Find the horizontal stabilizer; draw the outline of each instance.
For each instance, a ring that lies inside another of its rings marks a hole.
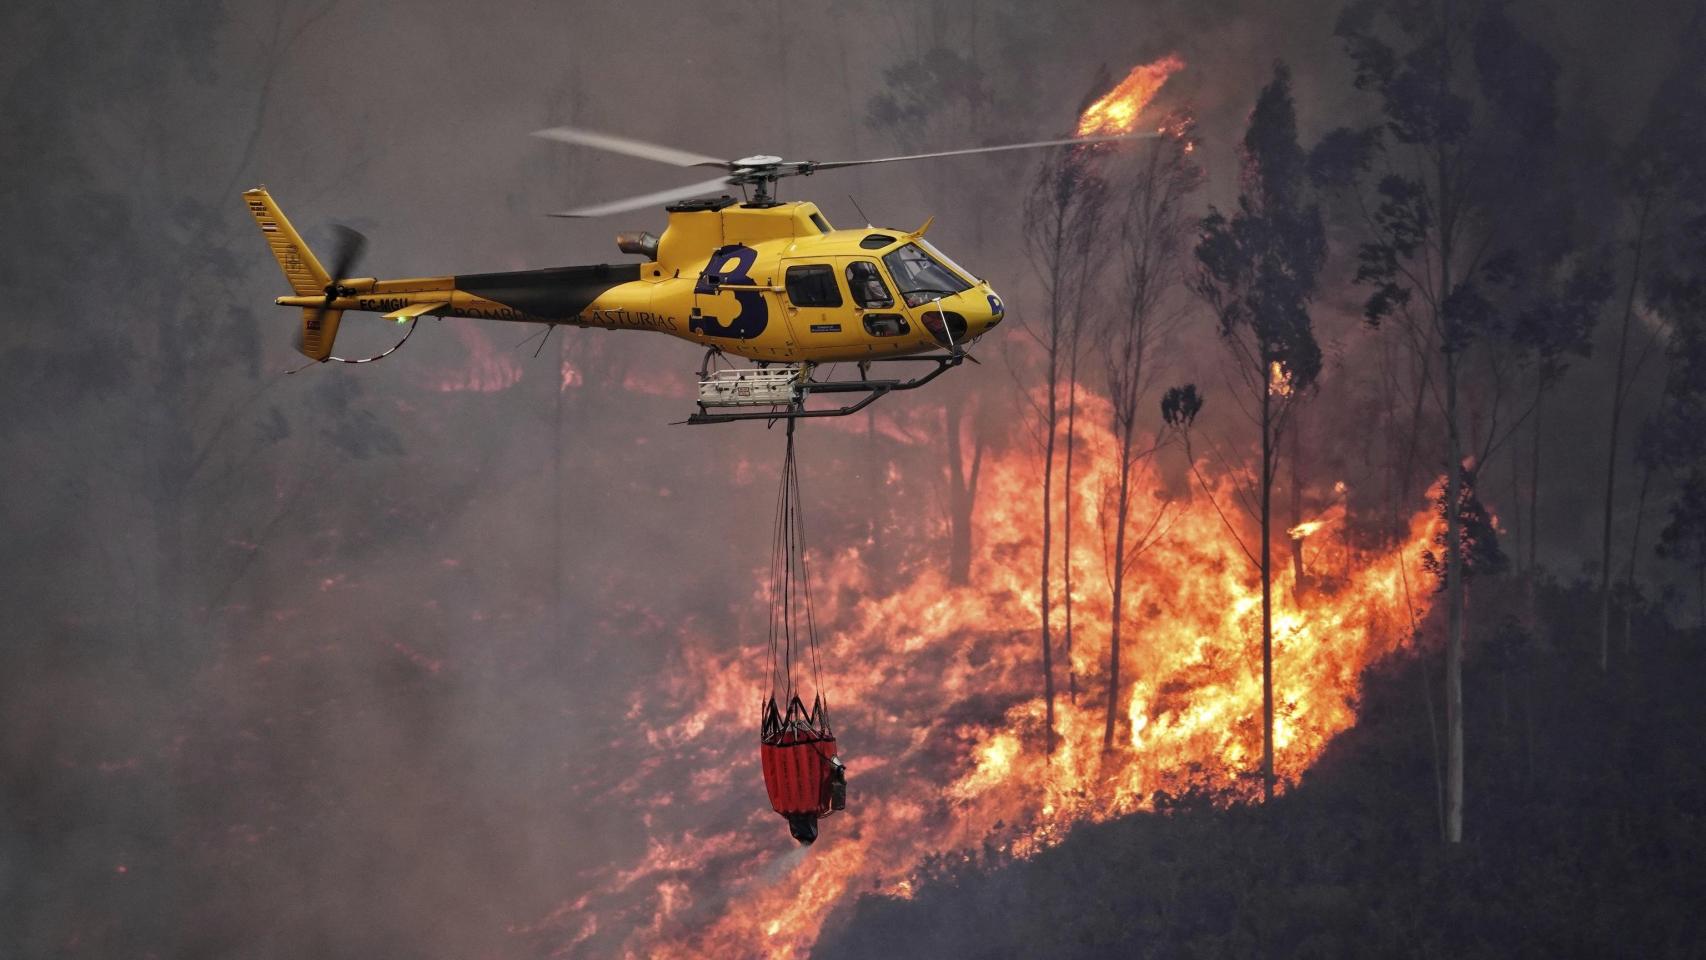
[[[411,320],[419,316],[436,312],[449,306],[449,301],[443,302],[431,302],[411,304],[400,309],[384,314],[383,319],[401,322]]]

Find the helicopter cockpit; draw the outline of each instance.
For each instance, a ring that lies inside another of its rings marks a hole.
[[[899,247],[883,256],[883,260],[909,307],[918,307],[936,298],[956,295],[972,288],[973,282],[954,269],[945,265],[943,261],[952,262],[921,237]]]

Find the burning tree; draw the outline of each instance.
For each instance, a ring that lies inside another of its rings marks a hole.
[[[1066,441],[1063,569],[1065,618],[1064,648],[1071,694],[1076,695],[1076,681],[1072,666],[1073,520],[1075,515],[1073,471],[1079,389],[1078,366],[1085,331],[1089,328],[1095,282],[1104,261],[1098,256],[1110,187],[1098,167],[1098,160],[1111,149],[1103,145],[1084,145],[1055,151],[1040,168],[1024,207],[1026,252],[1041,279],[1048,311],[1041,325],[1024,320],[1022,326],[1043,354],[1044,400],[1039,403],[1024,393],[1031,408],[1035,439],[1043,453],[1043,532],[1041,570],[1041,626],[1048,752],[1053,753],[1055,738],[1051,606],[1053,483],[1055,449],[1061,418],[1060,385],[1066,383]],[[1172,55],[1138,66],[1108,92],[1095,96],[1109,84],[1099,77],[1081,105],[1075,133],[1080,136],[1126,132],[1134,129],[1138,116],[1184,61]]]
[[[1055,740],[1055,721],[1051,631],[1053,479],[1056,442],[1061,415],[1059,397],[1061,379],[1067,378],[1069,391],[1077,388],[1070,379],[1080,320],[1086,310],[1100,260],[1096,255],[1107,198],[1107,183],[1099,172],[1095,147],[1078,146],[1058,149],[1042,166],[1027,199],[1024,216],[1027,252],[1042,282],[1047,309],[1039,323],[1025,319],[1021,326],[1043,353],[1043,400],[1039,402],[1023,393],[1031,407],[1034,438],[1043,452],[1041,594],[1041,642],[1046,708],[1046,749],[1052,754]]]
[[[1501,572],[1508,561],[1499,544],[1495,520],[1476,493],[1476,470],[1464,468],[1454,518],[1448,518],[1448,503],[1442,491],[1436,499],[1437,511],[1442,520],[1449,522],[1453,519],[1459,532],[1456,545],[1458,556],[1454,558],[1464,580]],[[1432,538],[1433,549],[1424,550],[1422,558],[1422,567],[1438,579],[1438,590],[1445,589],[1448,560],[1444,552],[1451,548],[1445,532],[1441,531]]]
[[[1140,555],[1153,543],[1167,510],[1162,503],[1129,544],[1133,469],[1160,445],[1140,443],[1143,421],[1138,413],[1156,372],[1152,352],[1183,316],[1183,309],[1169,301],[1181,278],[1180,254],[1192,223],[1183,206],[1202,182],[1202,170],[1193,157],[1197,144],[1194,122],[1182,114],[1171,117],[1162,127],[1163,135],[1119,181],[1127,193],[1120,229],[1121,306],[1102,331],[1100,344],[1109,394],[1110,426],[1117,449],[1117,479],[1110,493],[1115,502],[1113,511],[1101,511],[1103,546],[1111,592],[1109,675],[1103,749],[1112,750],[1120,691],[1121,636],[1125,607],[1125,579]]]
[[[1086,330],[1093,325],[1087,317],[1080,313],[1072,322],[1068,341],[1067,402],[1063,499],[1063,563],[1064,647],[1067,663],[1069,696],[1076,702],[1077,686],[1073,654],[1074,554],[1072,542],[1077,512],[1073,504],[1078,489],[1073,481],[1080,386],[1078,367]],[[1111,90],[1082,108],[1076,133],[1081,136],[1129,132],[1134,129],[1141,114],[1175,72],[1183,68],[1185,62],[1175,54],[1169,54],[1151,62],[1136,66]],[[1117,661],[1113,667],[1114,681],[1110,687],[1110,712],[1117,687]],[[1105,88],[1107,78],[1102,76],[1093,89]]]
[[[1202,236],[1195,250],[1199,270],[1192,286],[1214,308],[1232,369],[1256,408],[1247,411],[1260,429],[1261,460],[1256,489],[1261,537],[1257,562],[1262,586],[1263,744],[1262,774],[1264,798],[1271,798],[1274,782],[1273,743],[1271,493],[1277,467],[1279,439],[1296,406],[1317,379],[1322,361],[1308,310],[1325,257],[1325,233],[1318,206],[1310,200],[1305,153],[1298,143],[1289,69],[1276,63],[1273,79],[1261,92],[1242,145],[1243,187],[1236,212],[1229,218],[1214,208],[1202,222]]]

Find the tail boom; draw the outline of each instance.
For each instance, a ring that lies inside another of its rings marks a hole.
[[[292,294],[275,299],[278,305],[299,308],[302,313],[298,350],[313,360],[329,359],[344,311],[377,312],[398,323],[429,315],[534,323],[658,330],[681,335],[685,321],[652,312],[655,284],[641,280],[640,264],[568,266],[547,269],[403,279],[332,278],[263,186],[245,192],[244,199],[291,288]]]
[[[382,313],[386,319],[405,320],[425,314],[543,324],[602,325],[592,314],[604,306],[619,311],[642,310],[650,304],[651,287],[638,281],[638,265],[593,265],[513,272],[386,280],[371,278],[339,279],[337,295],[328,302],[323,294],[277,297],[278,305]]]

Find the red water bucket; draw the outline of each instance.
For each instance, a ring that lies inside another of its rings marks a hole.
[[[788,819],[792,835],[803,844],[815,841],[817,819],[845,806],[845,770],[838,757],[836,741],[824,718],[821,701],[807,712],[796,696],[783,717],[772,699],[766,706],[761,736],[761,762],[765,785],[773,809]]]

